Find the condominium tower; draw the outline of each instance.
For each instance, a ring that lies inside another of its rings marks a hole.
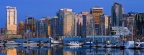
[[[6,34],[16,34],[17,32],[16,33],[17,29],[17,11],[16,7],[8,6],[6,8],[6,13],[7,11],[6,16],[7,14],[7,19],[6,28],[8,33]]]

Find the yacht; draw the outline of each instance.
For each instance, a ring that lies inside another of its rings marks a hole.
[[[60,40],[56,40],[52,39],[51,42],[53,44],[59,44],[63,42]]]
[[[38,45],[39,43],[32,41],[28,41],[24,43],[22,43],[22,46],[27,47],[38,47]]]
[[[129,48],[133,49],[144,48],[144,46],[141,45],[144,44],[144,42],[139,42],[131,41],[127,41],[125,44],[125,48],[127,48],[131,49]]]
[[[76,41],[72,41],[68,43],[65,43],[65,45],[72,46],[79,46],[83,44],[81,43]]]
[[[87,41],[83,43],[82,46],[93,46],[97,43],[93,42]]]

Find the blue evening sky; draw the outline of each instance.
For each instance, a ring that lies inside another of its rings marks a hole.
[[[94,6],[100,6],[104,8],[104,14],[110,15],[111,13],[111,7],[113,4],[113,0],[0,0],[0,24],[1,22],[0,28],[5,27],[6,25],[6,6],[13,6],[17,7],[18,15],[18,23],[21,19],[23,22],[26,18],[26,15],[30,15],[36,18],[37,20],[41,18],[42,17],[48,17],[46,16],[50,17],[55,16],[57,11],[62,8],[72,8],[75,13],[79,13],[83,11],[88,11],[89,13],[91,7],[92,8]],[[124,9],[124,12],[127,13],[131,11],[138,12],[144,12],[144,0],[114,0],[117,2],[123,5]]]

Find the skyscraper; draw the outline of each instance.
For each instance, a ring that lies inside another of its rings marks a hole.
[[[39,20],[38,19],[36,27],[37,29],[37,33],[38,37],[44,37],[48,36],[48,18],[44,18],[46,17],[42,18]]]
[[[95,23],[99,23],[100,19],[99,21],[99,16],[103,14],[103,8],[98,6],[96,6],[91,9],[91,13],[94,17],[95,21]]]
[[[73,12],[72,9],[66,8],[62,9],[61,8],[59,12],[58,15],[59,19],[58,17],[59,23],[59,31],[63,33],[60,33],[60,35],[64,36],[68,36],[66,37],[70,36],[74,36],[76,34],[74,32],[75,28],[74,30],[75,26],[74,28],[74,22],[75,20],[74,19],[75,17]],[[61,30],[60,31],[60,29],[61,29]]]
[[[122,26],[122,20],[123,16],[122,16],[124,12],[124,9],[121,4],[120,4],[116,2],[113,4],[111,11],[112,9],[111,16],[112,17],[111,21],[112,19],[111,23],[112,21],[111,25],[114,26]]]
[[[77,27],[76,25],[77,29],[76,31],[78,32],[76,32],[78,37],[79,36],[82,36],[82,32],[83,20],[82,14],[77,14],[75,15],[76,17],[75,16],[76,20]]]
[[[76,15],[77,17],[76,16],[77,20],[77,36],[85,37],[88,36],[93,36],[94,34],[94,25],[95,21],[94,23],[94,17],[88,12],[83,12],[80,14]]]
[[[97,35],[101,34],[99,33],[100,29],[99,26],[100,28],[100,23],[99,16],[103,14],[103,8],[98,6],[96,6],[92,8],[90,12],[92,12],[90,13],[94,16],[95,22],[95,30]]]
[[[17,11],[16,7],[7,6],[6,8],[7,16],[7,25],[6,23],[7,31],[8,33],[6,34],[14,34],[18,33],[16,32],[17,30]]]
[[[51,26],[52,30],[52,37],[54,37],[58,36],[58,17],[56,16],[55,15],[52,19],[52,28]]]
[[[100,24],[101,32],[100,31],[101,35],[107,35],[109,31],[109,25],[110,21],[109,23],[109,17],[106,15],[104,14],[100,16],[100,22],[101,26]]]
[[[134,23],[135,21],[134,31],[137,33],[134,33],[138,36],[144,36],[144,24],[143,26],[144,22],[144,13],[137,13],[135,17]]]
[[[32,38],[33,36],[34,38],[34,34],[36,33],[36,19],[33,18],[35,17],[28,17],[25,21],[25,30],[28,34],[28,31]]]

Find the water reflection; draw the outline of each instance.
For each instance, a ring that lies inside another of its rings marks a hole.
[[[77,46],[67,46],[57,45],[53,45],[55,46],[45,47],[24,47],[20,46],[14,47],[0,47],[0,55],[144,55],[144,49],[137,50],[129,49],[122,50],[114,48],[92,48]]]

